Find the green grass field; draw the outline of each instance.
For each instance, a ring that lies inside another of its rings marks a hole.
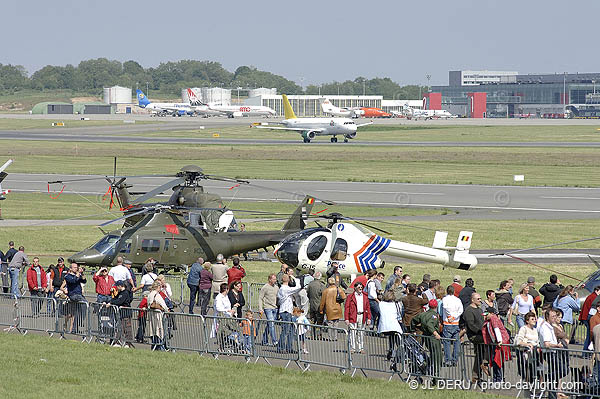
[[[525,174],[525,184],[539,186],[565,186],[596,187],[600,185],[600,165],[597,161],[597,150],[592,148],[472,148],[399,147],[339,145],[323,147],[305,146],[229,146],[145,144],[125,144],[30,141],[11,141],[10,146],[0,147],[0,159],[10,157],[16,160],[9,171],[28,173],[113,174],[113,156],[119,156],[119,172],[131,175],[170,171],[174,173],[186,164],[198,164],[208,173],[241,178],[392,182],[512,185],[514,174]]]
[[[391,382],[378,379],[355,378],[335,372],[313,371],[305,373],[261,364],[247,364],[235,361],[217,360],[195,354],[154,352],[143,350],[127,350],[94,343],[86,344],[33,335],[3,334],[0,343],[0,350],[6,363],[0,388],[0,396],[6,398],[26,397],[35,398],[62,397],[67,393],[71,397],[101,398],[160,397],[193,398],[210,398],[236,396],[247,398],[259,398],[273,395],[283,398],[325,398],[338,399],[363,397],[367,394],[375,398],[406,397],[425,393],[411,391],[408,385],[396,379]],[[426,397],[439,398],[474,399],[483,396],[478,392],[429,390]]]

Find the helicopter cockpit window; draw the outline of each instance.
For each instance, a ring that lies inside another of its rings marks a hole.
[[[124,246],[121,248],[119,252],[122,253],[130,253],[131,247],[131,239],[127,239],[125,242]]]
[[[115,235],[107,235],[95,244],[92,248],[97,250],[99,252],[104,255],[114,255],[115,249],[115,244],[119,241],[120,237]]]
[[[314,261],[320,257],[323,252],[325,248],[327,243],[327,239],[324,235],[320,235],[320,236],[313,238],[307,247],[307,256],[309,260]]]
[[[598,270],[591,275],[582,283],[583,285],[588,291],[593,292],[595,286],[599,284],[600,284],[600,270]]]
[[[339,238],[337,238],[334,244],[331,257],[331,260],[336,260],[341,261],[346,259],[348,247],[346,240]]]
[[[158,240],[149,239],[145,239],[143,240],[142,241],[142,251],[147,252],[158,252],[160,248],[160,241]]]

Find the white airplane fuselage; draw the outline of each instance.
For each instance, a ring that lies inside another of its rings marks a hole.
[[[145,106],[146,109],[158,112],[165,112],[178,113],[180,112],[191,113],[194,111],[190,105],[185,103],[150,103]]]
[[[353,138],[356,134],[357,130],[357,126],[354,121],[348,118],[297,118],[295,119],[287,119],[282,121],[281,124],[287,127],[303,129],[310,133],[312,129],[323,129],[319,132],[314,132],[314,136],[338,135],[342,135],[348,138]]]
[[[249,116],[275,116],[276,112],[272,109],[268,107],[264,106],[256,106],[242,105],[238,106],[228,105],[207,105],[210,110],[226,114],[230,117]]]

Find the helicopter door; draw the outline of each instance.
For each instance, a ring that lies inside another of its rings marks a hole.
[[[347,241],[341,238],[336,238],[336,240],[333,247],[331,255],[331,260],[334,261],[345,261],[347,256],[348,250],[348,246]]]
[[[298,252],[299,268],[309,268],[314,269],[315,265],[322,263],[326,264],[329,259],[330,235],[328,232],[317,232],[303,241]]]
[[[170,237],[161,239],[162,248],[162,252],[160,255],[160,263],[164,265],[168,265],[179,266],[183,263],[188,263],[187,259],[188,247],[188,242],[187,238],[183,237],[179,237],[173,238]]]

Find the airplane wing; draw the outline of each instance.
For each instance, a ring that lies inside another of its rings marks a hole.
[[[279,126],[261,125],[252,126],[252,127],[262,129],[280,130],[284,130],[302,132],[310,131],[315,132],[319,132],[319,133],[325,130],[326,129],[320,128],[313,128],[311,129],[305,128],[283,127]]]
[[[355,125],[358,127],[356,128],[369,125],[373,124],[372,120],[371,122],[363,123],[364,124],[359,124]]]

